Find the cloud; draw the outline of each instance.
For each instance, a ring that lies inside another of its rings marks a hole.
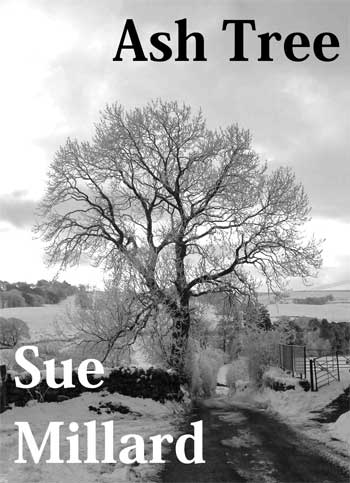
[[[80,139],[90,138],[99,111],[108,102],[119,101],[127,107],[142,105],[152,98],[177,99],[191,104],[195,110],[201,107],[210,127],[214,128],[235,122],[252,131],[254,145],[273,166],[290,165],[306,189],[313,209],[312,215],[321,222],[314,224],[316,236],[329,238],[324,254],[335,266],[330,282],[342,276],[342,266],[348,266],[349,259],[344,259],[344,264],[338,264],[335,256],[349,253],[350,248],[345,244],[350,218],[350,192],[348,186],[350,177],[348,119],[350,106],[347,26],[348,8],[344,1],[291,2],[225,2],[218,7],[217,2],[123,2],[108,0],[87,3],[67,0],[56,2],[20,0],[16,3],[4,0],[0,9],[2,57],[4,66],[2,78],[0,124],[4,134],[0,148],[0,155],[6,165],[0,177],[0,221],[6,222],[8,227],[24,227],[28,231],[34,220],[35,200],[43,194],[47,168],[54,152],[67,136]],[[187,17],[189,30],[204,32],[208,62],[177,63],[172,60],[162,63],[122,61],[112,62],[126,18],[134,19],[146,52],[150,52],[149,35],[157,31],[170,31],[172,38],[171,45],[176,55],[177,45],[175,20]],[[341,45],[341,55],[335,63],[320,63],[311,57],[303,63],[294,63],[285,59],[282,42],[273,42],[271,49],[274,62],[261,63],[256,61],[260,43],[257,34],[278,31],[284,36],[296,30],[306,32],[311,39],[319,32],[332,31],[338,34]],[[233,32],[222,32],[222,23],[223,19],[255,18],[257,32],[247,31],[246,46],[250,61],[241,63],[229,62],[233,48]],[[30,54],[23,56],[23,44]],[[9,187],[14,191],[8,196]],[[32,246],[28,240],[28,252]]]
[[[24,198],[25,191],[15,191],[8,195],[4,195],[0,196],[0,222],[6,222],[18,228],[31,227],[34,222],[34,214],[37,203],[36,201]]]
[[[350,288],[349,270],[350,264],[350,254],[346,254],[338,257],[336,263],[332,266],[326,266],[321,270],[319,279],[314,284],[321,289],[338,289],[349,290]]]
[[[288,165],[293,168],[309,195],[314,215],[349,220],[350,198],[347,181],[350,176],[350,165],[348,161],[349,143],[347,114],[350,107],[348,84],[349,68],[345,54],[347,25],[343,2],[335,2],[330,10],[327,1],[317,5],[299,5],[295,9],[295,2],[285,2],[280,9],[274,1],[269,9],[264,2],[224,4],[219,9],[212,3],[198,10],[195,1],[178,6],[157,2],[131,4],[123,2],[116,7],[115,2],[106,0],[100,5],[81,6],[78,2],[39,3],[43,15],[57,19],[50,34],[50,47],[55,46],[55,26],[64,27],[70,35],[48,58],[47,70],[42,89],[45,94],[45,106],[50,101],[50,115],[56,112],[59,128],[45,132],[36,141],[47,152],[49,158],[66,136],[85,138],[91,136],[93,125],[106,102],[118,101],[127,106],[140,105],[155,97],[184,100],[197,109],[201,107],[211,127],[224,126],[235,121],[252,131],[254,145],[264,147],[264,153],[273,165]],[[207,62],[176,63],[171,60],[163,64],[148,62],[133,62],[128,58],[119,63],[112,61],[126,18],[134,18],[145,52],[151,50],[148,38],[152,32],[167,30],[171,32],[171,45],[176,55],[177,45],[175,19],[188,18],[188,31],[199,30],[205,35]],[[334,31],[339,35],[343,54],[332,64],[317,62],[311,53],[308,61],[298,64],[285,59],[282,42],[271,45],[274,62],[264,64],[256,61],[260,43],[256,35],[262,32],[280,31],[283,36],[296,30],[307,32],[311,39],[321,31]],[[255,18],[257,32],[247,31],[245,46],[251,62],[229,62],[233,47],[232,32],[221,32],[223,18]]]

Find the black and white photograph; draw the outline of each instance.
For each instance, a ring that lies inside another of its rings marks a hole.
[[[346,0],[148,0],[0,0],[0,26],[0,483],[349,483],[350,474],[350,3]]]

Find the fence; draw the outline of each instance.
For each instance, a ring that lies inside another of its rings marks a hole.
[[[342,370],[350,370],[350,355],[346,355],[335,352],[331,354],[323,349],[308,349],[304,346],[279,344],[279,349],[280,367],[284,370],[288,371],[295,377],[299,377],[303,379],[309,379],[312,391],[317,391],[321,388],[335,381],[340,381]]]
[[[279,344],[279,354],[280,366],[283,370],[290,371],[293,377],[307,378],[306,350],[306,347],[299,345],[291,345]]]

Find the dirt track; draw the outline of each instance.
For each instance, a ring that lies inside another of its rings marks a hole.
[[[205,464],[193,465],[184,465],[178,461],[173,450],[169,456],[169,460],[162,474],[162,481],[167,483],[206,482],[219,483],[223,482],[274,483],[272,482],[309,483],[344,483],[349,483],[349,475],[344,469],[329,461],[317,452],[314,442],[297,433],[290,427],[274,418],[265,411],[230,406],[220,403],[213,407],[199,406],[192,411],[182,429],[184,432],[193,433],[193,428],[189,423],[203,419],[204,442],[203,440]],[[188,452],[189,458],[191,453],[189,447]]]

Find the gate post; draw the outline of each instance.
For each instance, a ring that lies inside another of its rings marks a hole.
[[[314,370],[315,386],[317,392],[318,390],[318,384],[317,375],[316,364],[315,362],[316,358],[314,358],[313,361]]]
[[[310,367],[310,375],[311,391],[313,392],[315,391],[314,382],[313,365],[313,361],[310,357],[309,363]]]
[[[1,365],[0,368],[0,413],[4,412],[7,405],[7,394],[6,377],[6,373],[7,373],[6,369],[6,365]]]
[[[310,362],[310,374],[311,390],[314,392],[318,391],[317,377],[315,361],[315,358],[311,358],[309,362]]]
[[[338,381],[340,381],[340,376],[339,367],[338,352],[337,350],[336,353],[336,357],[337,369]]]

